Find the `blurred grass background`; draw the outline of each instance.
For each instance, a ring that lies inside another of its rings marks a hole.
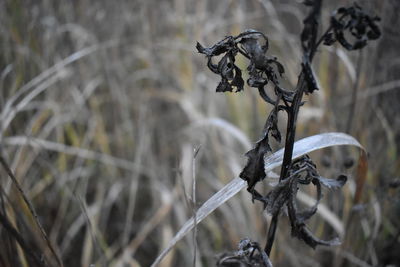
[[[228,35],[252,28],[266,33],[270,39],[270,53],[277,56],[286,68],[286,85],[293,88],[296,83],[301,55],[299,36],[306,10],[298,1],[167,0],[101,1],[32,1],[6,0],[0,2],[0,150],[39,215],[39,219],[65,266],[149,266],[179,228],[193,213],[191,194],[192,180],[196,179],[196,204],[200,205],[225,184],[238,175],[245,162],[244,154],[258,138],[269,110],[252,88],[236,94],[215,94],[218,77],[208,71],[205,58],[195,51],[196,40],[208,46]],[[343,246],[336,248],[318,248],[315,252],[291,236],[287,219],[281,220],[271,260],[278,266],[400,266],[400,225],[399,168],[400,128],[400,59],[399,2],[392,0],[358,2],[368,10],[382,16],[382,38],[361,52],[348,53],[338,46],[320,49],[314,64],[322,89],[309,97],[301,110],[297,138],[332,131],[346,132],[357,138],[369,152],[369,170],[362,204],[353,209],[355,151],[340,149],[326,150],[312,155],[322,175],[333,178],[342,173],[349,174],[350,180],[342,191],[326,191],[324,201],[328,213],[317,215],[309,225],[319,237],[328,238],[339,235],[334,229],[343,229]],[[249,194],[243,191],[199,225],[197,236],[197,266],[214,266],[218,253],[236,249],[239,240],[245,236],[264,244],[269,217],[264,215],[260,204],[252,204]],[[0,266],[36,266],[27,251],[54,263],[22,198],[3,168],[0,169],[0,212],[3,219],[0,228]],[[162,266],[191,266],[194,254],[192,236],[187,236],[163,261]],[[351,1],[325,1],[322,25],[326,25],[332,10]],[[18,234],[25,240],[27,250],[16,242]],[[13,235],[3,222],[8,222],[17,233]],[[194,161],[194,149],[199,146],[201,150]],[[327,215],[336,215],[334,222]]]

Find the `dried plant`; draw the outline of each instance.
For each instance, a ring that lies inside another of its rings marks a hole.
[[[293,90],[284,88],[279,81],[286,70],[276,57],[268,55],[269,42],[267,36],[259,31],[248,30],[236,36],[229,36],[210,47],[204,47],[197,42],[197,51],[205,55],[208,61],[207,65],[210,70],[222,78],[217,87],[216,92],[239,92],[244,90],[244,82],[241,69],[235,64],[236,58],[239,54],[248,59],[247,71],[249,75],[247,82],[249,86],[257,89],[261,98],[268,104],[272,105],[272,110],[268,116],[260,138],[252,149],[246,153],[248,160],[246,165],[239,176],[248,183],[247,190],[252,194],[252,198],[263,203],[265,208],[272,216],[266,244],[263,253],[258,249],[258,245],[249,241],[248,245],[255,251],[259,251],[257,258],[261,265],[269,266],[267,260],[271,250],[274,241],[279,215],[287,209],[287,214],[291,223],[292,235],[302,240],[308,245],[314,248],[318,245],[332,246],[341,243],[337,238],[326,241],[315,237],[304,223],[315,214],[322,195],[321,186],[332,188],[341,188],[346,182],[347,178],[342,175],[335,179],[327,179],[320,176],[313,161],[307,155],[292,161],[296,129],[296,122],[300,107],[304,104],[302,100],[304,94],[311,94],[319,88],[314,72],[311,65],[315,53],[321,44],[331,45],[338,41],[346,50],[354,50],[364,48],[370,40],[376,40],[380,35],[380,30],[376,23],[380,18],[367,15],[357,3],[348,8],[340,8],[331,15],[330,27],[318,38],[318,32],[321,6],[322,0],[305,1],[306,5],[310,7],[310,11],[304,22],[304,28],[301,34],[301,43],[303,51],[302,66],[297,85]],[[264,157],[272,152],[270,138],[281,143],[282,135],[278,125],[279,111],[287,115],[287,121],[285,143],[285,147],[279,182],[273,189],[264,196],[255,189],[255,185],[266,178],[266,173],[264,169]],[[317,200],[314,206],[301,212],[296,203],[296,195],[300,185],[311,185],[315,185],[317,192]],[[240,247],[239,252],[234,253],[231,257],[225,257],[226,261],[236,260],[246,266],[255,259],[249,259],[247,254]],[[215,57],[221,57],[217,63],[213,61]],[[220,260],[219,265],[224,266],[224,260]],[[271,84],[272,90],[268,90],[267,84]]]

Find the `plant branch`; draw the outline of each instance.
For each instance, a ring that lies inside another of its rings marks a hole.
[[[283,162],[280,175],[280,181],[284,180],[287,176],[287,174],[291,165],[295,138],[296,128],[296,123],[299,110],[304,92],[307,87],[307,83],[304,77],[304,72],[301,72],[292,105],[287,113],[288,115],[287,128],[284,153]],[[275,213],[272,218],[268,233],[266,245],[264,250],[269,256],[271,251],[275,237],[275,233],[277,228],[278,220],[279,213]]]
[[[342,7],[334,12],[330,19],[330,25],[321,36],[318,35],[319,23],[321,11],[322,0],[308,0],[303,3],[311,8],[304,21],[304,27],[300,37],[303,52],[302,67],[296,88],[292,91],[286,90],[280,86],[280,79],[285,71],[283,65],[274,57],[267,54],[269,45],[267,36],[258,31],[248,30],[236,36],[228,36],[211,47],[203,47],[200,43],[196,45],[198,52],[205,55],[208,61],[207,65],[210,70],[222,78],[216,89],[217,92],[238,92],[244,90],[244,81],[241,70],[235,63],[235,57],[240,54],[249,59],[247,84],[258,90],[260,96],[265,102],[274,106],[267,118],[261,137],[252,149],[246,153],[248,161],[239,176],[248,183],[247,189],[252,195],[252,199],[262,202],[267,211],[272,217],[267,236],[267,241],[262,255],[269,255],[272,248],[278,223],[278,216],[286,205],[288,209],[290,222],[292,227],[292,235],[302,240],[308,245],[314,248],[318,245],[332,246],[340,243],[337,238],[327,241],[315,237],[307,228],[304,222],[310,218],[316,213],[318,204],[322,196],[321,191],[321,186],[339,188],[345,184],[347,177],[340,177],[336,180],[323,178],[318,174],[315,163],[307,156],[292,161],[294,145],[296,134],[296,124],[300,108],[303,104],[302,99],[304,94],[311,94],[319,88],[316,78],[311,65],[314,56],[320,44],[331,45],[338,41],[346,50],[356,50],[365,47],[368,41],[377,39],[380,35],[380,30],[376,23],[380,18],[367,15],[358,4],[346,8]],[[280,111],[286,111],[287,121],[284,150],[279,182],[274,188],[265,195],[260,194],[255,188],[256,184],[266,178],[264,157],[273,150],[270,145],[270,138],[281,143],[281,135],[278,125],[278,115]],[[306,185],[312,184],[317,188],[318,196],[317,203],[313,207],[300,212],[295,201],[299,183]],[[268,83],[274,87],[275,97],[271,97],[264,89]],[[218,63],[212,61],[215,56],[219,58]],[[252,253],[249,258],[255,258]]]
[[[291,168],[293,151],[295,139],[297,118],[302,101],[303,94],[308,90],[309,82],[307,79],[306,66],[310,64],[317,48],[322,41],[323,35],[318,41],[316,41],[318,29],[318,19],[319,19],[322,0],[315,0],[309,15],[304,22],[304,29],[302,35],[303,55],[303,67],[301,73],[300,73],[293,100],[287,113],[288,117],[286,132],[285,144],[283,162],[281,169],[279,181],[280,182],[287,178],[289,169]],[[271,251],[275,237],[275,233],[277,228],[279,212],[273,213],[273,215],[268,232],[267,240],[264,251],[269,255]],[[328,33],[330,29],[328,29],[324,35]]]

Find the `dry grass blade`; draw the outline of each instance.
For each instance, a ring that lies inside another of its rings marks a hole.
[[[297,158],[310,152],[324,148],[333,146],[348,145],[355,146],[361,149],[363,155],[365,155],[365,150],[358,141],[349,135],[342,133],[325,133],[308,137],[300,140],[295,143],[293,151],[293,158]],[[247,186],[246,182],[240,178],[236,178],[226,185],[209,199],[198,209],[196,216],[197,225],[199,223],[216,209],[239,192],[239,191]],[[175,245],[180,240],[190,231],[195,227],[194,217],[192,217],[182,226],[180,230],[169,243],[169,244],[161,253],[152,264],[152,266],[157,266],[161,261]],[[265,158],[265,172],[267,173],[276,167],[279,167],[282,163],[284,150],[282,149]],[[366,156],[361,156],[359,165],[367,164],[365,163]]]
[[[75,52],[44,71],[20,88],[16,94],[7,100],[0,116],[4,119],[4,118],[11,110],[12,105],[17,101],[17,99],[27,92],[32,88],[38,85],[56,73],[66,69],[64,68],[80,59],[89,55],[96,51],[100,48],[108,48],[118,44],[119,41],[111,40],[103,44],[96,44],[92,46],[85,48]]]
[[[15,229],[8,219],[7,216],[2,216],[4,215],[0,213],[0,223],[2,226],[7,232],[13,236],[18,244],[27,255],[27,256],[31,258],[34,263],[38,266],[42,266],[44,262],[43,262],[37,254],[29,248],[28,244],[26,244],[26,243],[23,236],[22,235],[18,233],[17,229]]]
[[[202,205],[198,210],[196,214],[196,218],[197,224],[199,223],[212,212],[217,208],[239,192],[242,189],[247,185],[245,181],[240,178],[235,178],[229,183],[225,186]],[[193,229],[194,225],[194,218],[192,217],[182,226],[180,230],[169,243],[168,247],[162,251],[162,252],[157,258],[151,266],[157,266],[161,261],[179,240],[183,238],[189,231]]]
[[[56,261],[59,266],[63,266],[63,264],[60,258],[56,252],[42,225],[39,220],[38,216],[32,204],[25,193],[20,185],[17,180],[9,166],[5,160],[1,155],[0,158],[0,162],[3,167],[6,171],[9,176],[20,193],[31,214],[33,217],[35,222],[39,229],[41,234],[47,245],[54,257]]]
[[[134,163],[125,159],[119,158],[106,154],[78,147],[70,146],[60,143],[50,141],[38,138],[29,137],[23,136],[15,136],[11,137],[7,137],[2,140],[3,145],[18,146],[30,146],[34,148],[38,148],[45,149],[50,151],[54,151],[71,155],[90,160],[95,160],[107,165],[111,165],[134,172],[138,171],[137,165],[136,167]]]

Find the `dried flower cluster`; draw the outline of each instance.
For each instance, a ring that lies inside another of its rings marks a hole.
[[[381,20],[378,16],[372,17],[364,13],[361,7],[355,3],[354,5],[348,8],[339,8],[331,18],[331,30],[325,35],[324,42],[325,45],[332,45],[337,40],[342,46],[348,50],[353,50],[360,49],[366,46],[369,40],[375,40],[379,38],[381,33],[379,28],[376,23]],[[350,33],[354,40],[353,43],[344,36],[346,32]]]

